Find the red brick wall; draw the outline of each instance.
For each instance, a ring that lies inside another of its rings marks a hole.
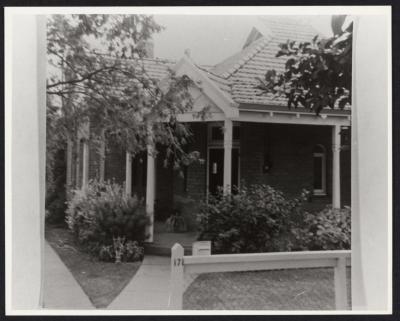
[[[156,219],[163,220],[169,216],[173,212],[174,208],[173,200],[175,195],[183,196],[198,199],[204,199],[206,192],[206,165],[198,162],[190,164],[186,169],[179,170],[175,170],[170,166],[165,167],[164,161],[165,159],[165,148],[158,146],[158,151],[156,173],[156,202],[155,215]],[[188,142],[188,151],[196,151],[200,152],[200,157],[206,160],[207,154],[207,129],[206,124],[200,123],[192,123],[190,126],[194,137]]]
[[[330,128],[318,126],[284,125],[268,124],[258,124],[242,123],[241,134],[241,178],[247,184],[268,184],[276,187],[287,193],[294,195],[299,193],[303,187],[312,191],[313,173],[313,149],[316,144],[322,144],[327,149],[327,169],[330,169],[331,160],[330,149]],[[272,165],[269,172],[263,173],[262,168],[264,161],[264,153],[268,153],[270,161]],[[330,170],[327,170],[327,192],[330,193]]]
[[[99,150],[100,152],[99,146],[98,146],[92,142],[93,143],[89,143],[89,180],[94,179],[100,179],[100,158],[101,156]],[[98,134],[100,131],[100,129],[95,127],[91,122],[90,124],[90,132],[93,133]]]
[[[108,140],[105,150],[104,176],[105,181],[109,180],[113,180],[117,183],[123,185],[125,182],[126,153],[124,149],[119,146],[114,142],[112,140]]]
[[[303,188],[312,191],[313,173],[313,149],[316,144],[321,144],[326,147],[327,155],[326,163],[327,175],[326,185],[328,197],[313,197],[309,207],[321,207],[331,202],[332,166],[331,127],[327,126],[315,126],[245,123],[241,123],[240,160],[240,179],[243,184],[267,184],[275,187],[292,196],[298,195]],[[156,176],[156,208],[160,212],[172,212],[174,195],[188,196],[197,199],[204,199],[206,192],[206,164],[195,163],[188,166],[185,179],[170,167],[165,168],[163,163],[164,159],[162,148],[160,148],[160,154],[157,159]],[[114,144],[109,143],[106,150],[105,169],[105,179],[113,179],[122,185],[125,181],[125,151]],[[350,151],[343,150],[341,154],[341,197],[343,205],[350,205],[351,178]],[[189,151],[199,151],[202,159],[207,160],[207,125],[203,123],[191,123],[193,138],[189,144]],[[98,175],[99,159],[97,152],[94,147],[90,147],[89,167],[90,179]],[[264,156],[266,152],[272,165],[269,172],[263,173]]]
[[[172,165],[169,163],[165,163],[166,154],[165,152],[165,148],[161,147],[157,147],[158,153],[156,161],[156,193],[155,216],[157,220],[163,220],[172,214],[173,208],[173,194],[175,182],[174,181],[174,173]]]
[[[187,170],[186,187],[186,195],[192,198],[197,199],[204,199],[206,192],[206,179],[207,171],[206,162],[202,163],[196,162],[189,165]],[[204,123],[192,123],[191,127],[193,134],[193,138],[189,146],[189,151],[196,151],[200,152],[200,157],[206,161],[207,157],[207,125]]]
[[[312,203],[323,205],[331,203],[332,179],[332,161],[331,126],[315,126],[268,124],[241,123],[241,143],[240,160],[241,180],[246,184],[267,184],[281,190],[285,193],[292,196],[298,195],[303,188],[312,191],[313,183],[313,149],[316,144],[322,144],[326,150],[326,183],[327,197],[312,196]],[[351,200],[350,193],[350,151],[342,151],[341,156],[341,186],[342,204],[349,205]],[[264,153],[268,154],[272,166],[269,172],[263,173],[262,168],[264,161]]]
[[[350,206],[351,204],[351,153],[350,149],[346,150],[342,150],[341,153],[341,202],[342,206],[345,205]]]

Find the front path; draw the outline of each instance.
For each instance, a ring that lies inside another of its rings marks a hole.
[[[127,310],[160,310],[168,308],[170,269],[170,258],[161,256],[145,256],[141,266],[133,278],[118,297],[108,306],[108,309]]]
[[[43,308],[48,309],[92,309],[94,308],[89,299],[83,291],[71,273],[48,243],[45,242],[45,254],[43,293]]]

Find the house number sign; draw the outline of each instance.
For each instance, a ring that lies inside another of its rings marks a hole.
[[[174,260],[174,266],[183,266],[184,264],[183,259],[179,258],[175,259]]]

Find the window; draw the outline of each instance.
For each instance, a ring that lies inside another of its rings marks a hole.
[[[326,148],[322,145],[316,145],[313,152],[313,187],[314,195],[326,195]]]
[[[212,126],[211,129],[211,140],[214,141],[223,141],[224,138],[223,127],[217,126]]]
[[[240,139],[240,126],[238,125],[234,125],[233,128],[233,140],[235,141],[239,141]]]
[[[209,125],[208,129],[209,133],[208,132],[209,142],[215,144],[222,144],[224,140],[224,132],[223,123],[217,124],[218,123],[214,123]],[[240,126],[238,123],[234,123],[233,126],[232,131],[233,129],[232,135],[233,141],[238,143],[240,139]]]

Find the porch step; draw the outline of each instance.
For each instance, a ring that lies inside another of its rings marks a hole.
[[[162,244],[153,243],[149,243],[144,245],[144,253],[148,255],[149,254],[153,255],[166,256],[170,257],[171,255],[171,247],[166,246]],[[188,246],[184,245],[184,255],[192,255],[192,250],[191,246]]]

